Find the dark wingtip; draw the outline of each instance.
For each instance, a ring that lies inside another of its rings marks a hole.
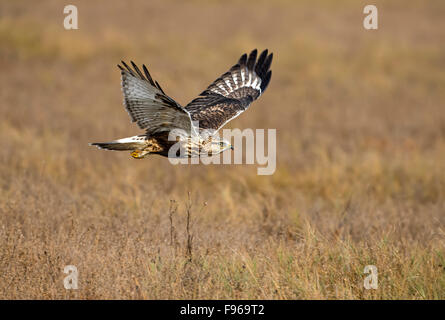
[[[263,79],[266,75],[270,68],[272,61],[273,57],[273,53],[270,53],[266,58],[261,61],[259,60],[256,67],[256,70],[255,70],[258,76]]]
[[[247,68],[250,69],[254,69],[256,61],[258,51],[256,50],[258,49],[253,49],[249,55],[247,63]]]
[[[239,60],[238,64],[241,66],[245,65],[247,61],[247,55],[246,53],[242,55]]]
[[[258,64],[260,64],[260,62],[262,63],[267,56],[268,54],[268,49],[266,49],[262,51],[258,60]]]
[[[270,67],[273,59],[273,53],[270,53],[268,57],[266,59],[264,65],[265,71],[269,70]]]
[[[155,84],[158,89],[164,94],[165,94],[165,93],[158,82],[156,81],[155,80]]]
[[[262,79],[261,88],[261,92],[264,92],[268,86],[271,78],[272,72],[272,70],[269,70],[266,74],[263,80]]]
[[[145,74],[145,75],[152,86],[155,86],[155,84],[146,66],[145,67],[145,63],[143,66],[143,70]]]
[[[127,71],[132,75],[134,76],[134,74],[132,70],[125,62],[126,61],[121,61],[121,62],[126,69],[128,69],[125,71]]]
[[[257,74],[257,75],[261,77],[264,76],[263,66],[267,56],[268,52],[268,51],[266,48],[260,55],[257,62],[255,67],[255,71]]]
[[[149,79],[145,79],[144,75],[142,73],[137,65],[132,61],[131,62],[131,63],[133,67],[133,68],[142,80],[147,80]]]
[[[131,65],[132,65],[134,70],[137,71],[138,69],[137,65],[132,61],[130,61]]]
[[[155,83],[155,82],[151,76],[146,66],[142,64],[142,68],[143,72],[141,72],[141,71],[134,61],[131,60],[130,62],[133,68],[133,69],[124,61],[122,60],[121,62],[124,67],[123,67],[119,64],[117,65],[119,69],[123,72],[129,73],[131,75],[135,77],[139,77],[140,79],[148,81],[152,86],[157,87],[162,91],[162,90],[159,85],[160,84]]]

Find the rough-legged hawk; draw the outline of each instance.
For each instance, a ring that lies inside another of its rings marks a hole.
[[[257,49],[248,54],[242,55],[237,64],[217,79],[195,99],[183,108],[165,93],[157,81],[154,81],[145,65],[140,70],[135,63],[131,62],[133,69],[122,61],[123,66],[119,65],[121,72],[125,107],[129,114],[132,122],[136,122],[140,128],[146,130],[144,134],[103,143],[90,143],[102,149],[125,151],[129,150],[134,158],[142,158],[149,154],[158,154],[164,156],[169,156],[169,150],[175,143],[181,143],[181,152],[173,155],[180,157],[191,157],[204,154],[211,155],[220,153],[232,147],[228,141],[219,138],[213,135],[229,121],[235,118],[247,109],[254,100],[258,99],[268,86],[272,73],[270,69],[273,53],[268,54],[268,50],[264,50],[257,60]]]

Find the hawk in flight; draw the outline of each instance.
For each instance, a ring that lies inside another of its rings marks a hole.
[[[131,151],[131,156],[138,159],[150,154],[158,154],[163,156],[186,157],[192,157],[202,155],[215,155],[232,148],[230,142],[215,136],[219,129],[246,110],[254,100],[258,99],[266,89],[270,81],[272,73],[270,69],[273,54],[265,50],[258,57],[256,48],[249,55],[245,54],[241,56],[238,62],[227,72],[217,79],[195,99],[183,108],[165,93],[157,81],[153,80],[147,68],[144,64],[141,71],[135,63],[131,62],[132,68],[122,61],[123,66],[117,65],[121,71],[124,105],[132,121],[137,123],[140,129],[145,129],[144,134],[102,143],[90,143],[101,149],[125,151]],[[180,148],[172,155],[169,151],[171,147],[179,142]]]

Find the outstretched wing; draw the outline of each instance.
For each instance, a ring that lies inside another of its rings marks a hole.
[[[247,57],[247,54],[242,55],[237,64],[233,66],[230,70],[212,83],[206,90],[201,93],[199,97],[190,102],[185,108],[189,111],[193,121],[199,121],[199,126],[200,130],[205,129],[216,132],[229,121],[235,118],[249,107],[252,102],[257,99],[264,92],[268,85],[273,71],[269,70],[273,58],[273,54],[268,54],[268,50],[263,50],[257,61],[257,50],[255,49]]]
[[[122,79],[122,89],[124,97],[124,105],[131,118],[132,122],[136,122],[141,129],[146,129],[147,135],[152,135],[160,132],[169,131],[176,129],[184,130],[187,134],[196,134],[191,122],[191,118],[189,112],[164,93],[158,82],[153,80],[148,71],[145,65],[143,65],[144,75],[133,61],[132,63],[133,69],[127,65],[123,60],[122,62],[123,66],[118,65],[121,71]]]

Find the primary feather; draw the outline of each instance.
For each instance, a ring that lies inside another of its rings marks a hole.
[[[230,70],[217,79],[205,90],[201,93],[199,97],[190,102],[185,108],[189,111],[193,121],[199,121],[199,126],[200,130],[204,129],[216,132],[229,121],[235,118],[249,107],[252,102],[257,99],[266,89],[270,81],[272,72],[269,69],[273,58],[273,54],[268,54],[268,50],[263,50],[257,61],[257,50],[255,49],[249,55],[245,54],[241,56],[237,64],[233,66]]]

